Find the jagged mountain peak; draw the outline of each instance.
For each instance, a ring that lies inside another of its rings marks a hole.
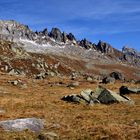
[[[91,60],[92,58],[97,59],[102,59],[103,61],[110,62],[112,61],[113,63],[119,61],[127,61],[137,65],[137,67],[140,63],[140,53],[139,53],[133,49],[132,49],[125,47],[122,50],[122,52],[116,49],[110,45],[110,44],[100,40],[97,44],[91,42],[86,39],[85,38],[79,41],[77,41],[76,37],[71,33],[66,33],[62,31],[58,28],[57,27],[53,28],[50,33],[46,27],[43,31],[36,32],[32,31],[28,26],[20,23],[13,20],[0,20],[0,39],[17,42],[19,43],[23,43],[25,48],[28,50],[36,52],[36,51],[40,51],[45,53],[46,51],[51,50],[51,52],[61,55],[63,54],[64,55],[68,54],[71,56],[89,59]]]
[[[29,29],[28,25],[25,25],[18,22],[14,20],[0,20],[0,26],[2,27],[6,27],[10,29],[15,28],[18,30],[21,29],[25,29],[32,30],[30,29]]]

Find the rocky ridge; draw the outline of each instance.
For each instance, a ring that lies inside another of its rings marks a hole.
[[[53,28],[50,33],[46,27],[43,31],[38,31],[34,32],[26,25],[24,25],[12,20],[6,21],[0,20],[0,47],[1,53],[0,55],[1,63],[0,67],[1,71],[11,72],[9,73],[27,74],[31,73],[37,75],[34,77],[42,77],[42,78],[51,73],[51,75],[58,75],[63,71],[68,73],[73,71],[77,71],[81,73],[86,73],[88,69],[88,71],[94,71],[94,64],[114,64],[125,65],[129,66],[140,67],[140,53],[132,49],[125,47],[120,51],[114,48],[108,43],[104,42],[100,40],[98,44],[93,43],[87,40],[88,39],[77,40],[75,36],[71,33],[66,33],[57,28]],[[48,62],[47,61],[53,62],[53,64]],[[56,67],[57,64],[57,69]]]
[[[12,20],[6,21],[2,21],[1,19],[0,24],[0,38],[3,39],[11,41],[19,41],[27,45],[26,43],[28,42],[33,43],[39,46],[40,44],[40,48],[42,47],[41,45],[47,46],[57,46],[62,47],[62,48],[66,46],[67,48],[70,46],[77,46],[85,49],[86,50],[94,51],[93,57],[95,55],[96,57],[97,53],[94,52],[97,51],[98,53],[98,55],[103,54],[105,54],[107,58],[108,56],[108,55],[113,57],[113,58],[117,60],[124,61],[128,62],[133,65],[139,66],[139,62],[140,54],[136,51],[134,49],[130,49],[126,47],[123,48],[122,51],[117,50],[114,48],[108,43],[104,42],[100,40],[97,44],[91,42],[86,39],[80,40],[82,41],[77,41],[74,35],[71,33],[68,34],[64,32],[61,32],[60,29],[56,28],[51,28],[53,29],[49,32],[46,27],[43,31],[36,32],[38,31],[34,32],[26,25],[24,25]],[[91,54],[89,53],[84,57],[86,57]]]

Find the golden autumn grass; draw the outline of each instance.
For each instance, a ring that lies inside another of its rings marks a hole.
[[[60,99],[65,95],[76,93],[80,93],[81,90],[89,88],[95,89],[98,84],[96,83],[89,83],[80,79],[80,86],[75,88],[74,90],[69,89],[66,85],[57,85],[56,83],[61,82],[68,84],[70,80],[63,78],[49,78],[45,80],[35,80],[19,77],[27,82],[28,88],[24,89],[12,85],[7,82],[9,80],[20,79],[18,77],[10,76],[6,74],[0,73],[0,108],[6,110],[6,113],[0,114],[0,121],[5,120],[30,117],[35,117],[40,118],[45,120],[45,127],[41,132],[36,134],[32,132],[28,131],[20,132],[6,132],[0,129],[0,140],[37,140],[38,135],[44,135],[48,132],[55,132],[59,136],[60,140],[66,139],[75,140],[140,140],[140,95],[130,95],[130,97],[136,102],[135,105],[118,104],[106,105],[99,105],[91,106],[80,104],[67,103]],[[118,83],[114,84],[106,85],[106,87],[112,90],[117,92],[122,83]],[[125,85],[138,87],[139,85],[131,85],[125,84]]]

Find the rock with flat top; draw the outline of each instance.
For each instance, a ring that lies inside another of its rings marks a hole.
[[[43,129],[44,121],[42,119],[32,118],[24,118],[24,119],[8,120],[4,121],[0,121],[0,127],[5,130],[8,131],[23,131],[28,129],[29,130],[34,132],[38,132],[42,130]]]

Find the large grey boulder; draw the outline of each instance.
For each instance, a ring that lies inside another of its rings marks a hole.
[[[34,118],[26,118],[24,119],[9,120],[5,121],[0,121],[0,127],[7,131],[22,131],[27,130],[27,129],[32,131],[34,132],[38,132],[42,130],[43,129],[44,121],[45,120]]]
[[[100,86],[99,88],[98,86],[98,93],[99,95],[97,99],[102,103],[105,104],[117,103],[122,102],[128,102],[129,100],[127,97],[125,98],[114,92],[105,88]]]

